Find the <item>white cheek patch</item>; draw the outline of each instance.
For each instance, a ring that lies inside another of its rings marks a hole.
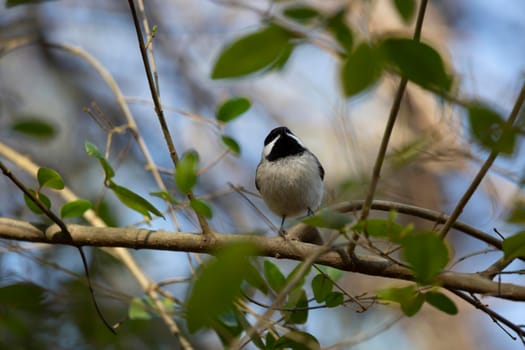
[[[265,146],[264,145],[263,152],[263,156],[266,157],[270,154],[273,148],[273,147],[277,141],[281,136],[279,134],[277,137]]]
[[[287,133],[287,136],[294,139],[301,147],[306,148],[303,144],[300,139],[293,134],[291,133]]]

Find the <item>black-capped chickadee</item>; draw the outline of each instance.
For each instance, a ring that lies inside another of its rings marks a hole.
[[[264,140],[264,146],[260,162],[256,170],[255,184],[264,201],[270,210],[282,218],[279,233],[283,237],[285,233],[283,226],[286,218],[306,214],[310,215],[319,208],[323,195],[323,189],[324,169],[315,155],[309,151],[295,135],[286,127],[281,126],[273,129]]]

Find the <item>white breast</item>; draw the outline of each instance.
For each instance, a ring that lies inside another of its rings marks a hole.
[[[271,162],[267,161],[263,158],[257,169],[256,176],[256,182],[263,199],[271,211],[280,216],[292,217],[306,214],[309,208],[313,211],[317,210],[320,206],[323,194],[323,182],[320,176],[318,162],[314,155],[307,151],[298,156],[293,156],[281,158]]]

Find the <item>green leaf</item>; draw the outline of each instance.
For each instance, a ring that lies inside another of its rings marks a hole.
[[[30,310],[43,305],[45,297],[45,289],[35,284],[28,282],[20,282],[0,287],[0,305],[13,308],[14,309],[26,309]]]
[[[413,18],[415,13],[416,8],[416,4],[415,0],[393,0],[393,3],[396,8],[398,13],[403,20],[404,22],[408,24]]]
[[[346,7],[337,12],[331,17],[327,19],[326,25],[329,32],[331,32],[336,40],[346,52],[348,54],[352,52],[353,46],[353,34],[351,30],[346,23]]]
[[[135,211],[140,213],[149,219],[153,219],[152,218],[151,214],[164,218],[161,212],[157,209],[148,201],[139,195],[132,191],[127,188],[118,185],[111,180],[107,188],[111,189],[121,202],[129,208]]]
[[[153,317],[152,316],[149,311],[152,308],[144,302],[141,298],[136,297],[132,299],[128,309],[128,315],[129,319],[134,320],[149,320]]]
[[[285,303],[285,307],[290,308],[295,308],[298,310],[291,311],[287,311],[284,313],[287,323],[298,324],[306,324],[308,317],[308,300],[307,295],[304,289],[300,288],[294,290],[289,294],[287,302]]]
[[[115,176],[114,170],[113,169],[109,163],[105,158],[99,151],[97,147],[97,146],[92,143],[88,142],[85,142],[85,148],[86,154],[99,160],[100,164],[102,167],[105,174],[105,182],[106,182]]]
[[[323,274],[317,274],[312,280],[311,285],[315,300],[319,303],[323,302],[333,289],[333,282]]]
[[[336,291],[331,291],[326,297],[324,301],[325,301],[325,305],[328,307],[336,307],[342,305],[344,302],[344,294],[340,292]]]
[[[503,246],[504,258],[508,260],[516,258],[521,257],[525,258],[525,231],[521,231],[503,240],[502,244]]]
[[[178,202],[169,192],[165,191],[158,191],[156,192],[150,192],[149,194],[152,196],[160,198],[170,203],[175,205],[179,203]]]
[[[240,147],[236,140],[226,135],[222,135],[221,138],[221,139],[224,144],[230,151],[232,153],[236,156],[239,156],[241,151]]]
[[[403,38],[388,38],[380,42],[378,46],[384,57],[385,63],[396,71],[402,76],[416,84],[428,89],[448,92],[452,85],[452,77],[448,74],[443,61],[440,55],[435,49],[428,45],[411,39]]]
[[[239,336],[243,331],[243,327],[239,321],[240,317],[238,317],[239,312],[235,307],[231,307],[225,312],[220,314],[214,321],[212,326],[214,330],[219,337],[223,345],[231,344],[232,340]]]
[[[362,221],[353,226],[352,229],[360,233],[367,234],[374,237],[382,237],[387,238],[393,242],[398,243],[402,238],[404,236],[412,230],[412,226],[410,225],[405,228],[389,219],[367,219],[366,221]]]
[[[283,28],[276,25],[270,25],[262,29],[240,38],[229,44],[220,54],[213,68],[211,75],[212,79],[235,78],[257,72],[269,67],[282,56],[283,51],[287,49],[289,40],[292,36],[290,32]]]
[[[505,121],[498,113],[479,102],[473,102],[468,108],[468,116],[471,133],[479,144],[490,151],[496,151],[507,155],[511,155],[514,152],[518,130],[514,128],[509,128],[505,126]]]
[[[310,334],[302,331],[292,330],[281,337],[276,341],[273,347],[273,350],[287,349],[298,350],[320,350],[321,346],[316,338]]]
[[[235,119],[249,110],[251,106],[251,102],[248,98],[242,97],[234,97],[223,102],[218,108],[216,112],[216,117],[218,121],[226,123],[231,121]]]
[[[276,265],[268,260],[264,260],[264,274],[267,281],[270,286],[274,291],[278,292],[283,289],[286,284],[286,279],[282,273]]]
[[[186,319],[189,331],[194,332],[202,328],[211,326],[216,322],[215,319],[220,315],[233,307],[234,300],[240,296],[241,287],[241,282],[247,279],[247,274],[251,272],[248,256],[257,254],[257,247],[252,244],[243,243],[226,246],[216,254],[216,258],[211,260],[204,264],[191,290],[189,297],[187,298]]]
[[[284,9],[283,14],[284,16],[301,23],[306,23],[310,22],[315,19],[321,17],[321,14],[314,8],[310,6],[300,5],[293,5]]]
[[[34,203],[32,199],[25,194],[24,195],[24,200],[26,205],[33,213],[38,214],[43,214],[42,210]],[[44,194],[40,192],[37,192],[31,189],[29,191],[42,202],[42,203],[48,210],[51,206],[51,202],[49,198]]]
[[[438,309],[448,314],[453,315],[457,314],[458,310],[454,302],[444,294],[440,292],[434,291],[430,291],[425,294],[425,298],[426,302]]]
[[[321,265],[323,266],[318,266],[319,270],[320,270],[329,277],[333,281],[337,281],[344,275],[344,271],[328,266]]]
[[[342,86],[345,96],[351,97],[364,91],[376,83],[382,72],[382,64],[379,56],[376,52],[375,48],[363,43],[356,48],[347,58],[342,67],[341,76]]]
[[[178,188],[183,194],[187,194],[191,192],[192,188],[196,185],[198,176],[198,167],[199,157],[197,152],[193,150],[189,150],[183,154],[176,166],[174,178],[175,178],[175,182]]]
[[[33,137],[43,139],[47,139],[51,138],[56,134],[55,127],[51,124],[46,121],[36,117],[28,116],[24,116],[22,117],[17,117],[17,120],[10,126],[11,130],[15,131],[22,134]],[[8,2],[8,8],[9,6],[9,0]]]
[[[64,187],[64,182],[59,173],[52,169],[43,167],[38,169],[37,175],[37,179],[41,188],[44,187],[48,187],[53,189],[62,190]]]
[[[250,262],[248,267],[247,267],[250,271],[247,275],[246,282],[248,283],[252,286],[256,288],[265,295],[267,295],[269,290],[265,281],[262,277],[260,272],[259,272]]]
[[[424,295],[418,292],[414,285],[410,285],[410,286],[398,288],[389,288],[378,291],[377,297],[382,300],[395,302],[400,304],[402,310],[405,315],[410,317],[416,314],[420,309],[425,299]]]
[[[288,61],[292,54],[296,46],[290,43],[285,46],[285,47],[282,51],[279,57],[269,66],[268,70],[278,70],[276,71],[282,70]]]
[[[193,198],[192,200],[191,198],[190,204],[191,208],[197,213],[203,216],[208,219],[211,219],[213,216],[213,212],[211,206],[205,201],[197,198]]]
[[[62,219],[68,218],[82,216],[87,210],[92,208],[92,204],[89,200],[79,199],[67,203],[62,206],[60,210],[60,215]]]
[[[449,256],[448,249],[444,241],[437,235],[433,232],[426,232],[422,233],[415,233],[405,236],[401,242],[403,249],[403,254],[405,259],[414,271],[416,281],[423,285],[428,284],[432,284],[437,274],[441,272],[449,261]]]
[[[285,285],[290,283],[291,281],[295,279],[299,272],[303,269],[305,263],[301,262],[296,265],[286,278],[285,283]],[[311,269],[311,266],[309,265],[299,278],[294,288],[296,289],[301,288],[303,287],[305,280],[305,278],[309,273]]]
[[[312,226],[317,227],[327,228],[337,230],[341,230],[352,221],[352,216],[338,212],[333,210],[328,209],[324,209],[312,216],[309,216],[302,220],[301,221],[305,224]]]

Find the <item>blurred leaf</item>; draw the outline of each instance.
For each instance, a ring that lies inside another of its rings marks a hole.
[[[425,298],[426,302],[438,309],[448,314],[453,315],[457,314],[458,310],[454,302],[444,294],[440,292],[434,291],[430,291],[425,294]]]
[[[401,168],[415,161],[420,156],[424,154],[432,144],[433,141],[429,137],[425,136],[421,136],[391,151],[388,157],[391,161],[392,165],[397,168]]]
[[[298,263],[285,279],[285,285],[290,283],[293,279],[295,279],[298,274],[303,267],[304,267],[304,263],[303,262],[299,263]],[[311,265],[309,265],[305,271],[302,274],[298,280],[294,288],[298,289],[302,288],[305,282],[305,279],[311,270]]]
[[[343,293],[336,291],[331,291],[326,297],[324,301],[326,306],[331,308],[332,307],[336,307],[342,305],[344,302],[344,297]]]
[[[174,178],[175,178],[175,182],[178,188],[183,194],[187,194],[191,192],[192,188],[196,185],[198,176],[198,167],[199,157],[197,152],[193,150],[189,150],[183,154],[176,166]]]
[[[511,223],[518,223],[522,224],[525,223],[525,201],[519,200],[514,204],[514,205],[512,210],[506,220]]]
[[[425,232],[421,233],[415,233],[405,236],[401,242],[403,249],[403,255],[405,259],[409,264],[413,270],[415,275],[415,280],[421,284],[432,284],[437,274],[441,272],[445,267],[449,260],[449,256],[448,249],[444,241],[438,235],[433,232]]]
[[[318,10],[310,6],[304,5],[293,5],[284,9],[283,14],[284,16],[301,23],[307,23],[317,18],[322,17]]]
[[[275,340],[274,336],[276,336],[271,333],[273,332],[267,332],[266,335],[265,339],[266,341],[266,350],[271,350],[275,349],[276,338]]]
[[[318,266],[319,270],[320,270],[325,274],[330,277],[332,281],[337,281],[343,276],[345,272],[341,270],[328,266],[321,265],[323,266]]]
[[[247,274],[253,271],[250,267],[248,256],[257,254],[257,247],[251,244],[243,243],[241,244],[229,245],[218,252],[215,259],[209,261],[203,265],[187,299],[186,318],[189,331],[194,332],[202,328],[213,325],[217,317],[231,308],[235,299],[240,296],[241,287],[241,281],[248,279]]]
[[[393,3],[396,8],[398,13],[403,20],[406,24],[410,23],[410,22],[414,16],[416,8],[416,4],[415,0],[393,0]]]
[[[337,230],[341,230],[352,221],[352,216],[338,212],[333,210],[328,209],[324,209],[312,216],[309,216],[301,220],[305,224],[312,226],[317,227],[327,228]]]
[[[402,76],[416,84],[428,89],[448,92],[452,85],[452,78],[447,72],[443,61],[440,55],[435,49],[428,45],[411,39],[403,38],[387,38],[380,42],[378,46],[382,53],[386,63],[395,70]]]
[[[399,243],[402,238],[408,233],[411,232],[412,226],[410,225],[405,228],[389,219],[367,219],[366,221],[362,221],[353,226],[352,229],[360,233],[367,234],[374,237],[383,237],[388,239],[395,243]]]
[[[505,239],[504,239],[502,243],[505,260],[506,259],[508,260],[516,258],[521,257],[525,258],[525,231],[522,231]]]
[[[99,160],[100,163],[104,171],[105,175],[105,182],[106,182],[115,176],[114,170],[113,169],[109,163],[99,151],[97,147],[97,146],[92,143],[88,142],[85,142],[85,148],[86,154]]]
[[[348,54],[352,52],[353,46],[353,34],[351,30],[346,23],[345,16],[346,18],[346,7],[337,12],[331,17],[327,19],[326,25],[328,30],[333,34],[336,40],[346,52]]]
[[[402,310],[405,315],[410,317],[416,314],[420,309],[425,299],[423,295],[417,291],[414,285],[410,285],[410,286],[398,288],[389,288],[381,290],[377,293],[377,297],[382,300],[395,302],[400,304]]]
[[[260,272],[259,272],[250,262],[248,267],[247,267],[250,271],[247,275],[246,282],[250,284],[251,286],[256,288],[265,295],[269,294],[268,293],[268,289],[267,285]]]
[[[87,210],[92,208],[92,202],[82,199],[78,199],[67,203],[62,206],[60,210],[60,215],[62,219],[68,218],[82,216]]]
[[[111,189],[121,202],[129,208],[135,211],[140,213],[149,219],[153,219],[150,213],[160,217],[164,217],[161,212],[157,209],[148,201],[139,195],[132,191],[127,188],[118,185],[111,180],[107,188]]]
[[[321,347],[317,339],[312,335],[308,333],[296,330],[292,330],[281,337],[274,343],[273,350],[287,349],[298,350],[320,350]]]
[[[295,48],[295,45],[288,43],[283,49],[281,53],[277,59],[269,66],[268,70],[274,70],[278,71],[283,69],[286,64],[291,56]]]
[[[298,310],[284,312],[285,318],[287,323],[298,324],[306,324],[308,317],[308,299],[305,290],[300,288],[294,290],[288,295],[288,299],[284,306],[287,308],[294,308]]]
[[[348,55],[348,56],[342,67],[341,76],[342,85],[345,96],[351,97],[364,91],[377,82],[381,75],[382,71],[382,66],[381,61],[374,48],[364,43],[356,47],[355,51]]]
[[[26,205],[33,213],[38,214],[43,214],[42,210],[36,205],[31,198],[24,194],[24,200]],[[49,198],[44,194],[40,192],[37,192],[31,189],[29,191],[42,202],[42,203],[48,210],[51,206],[51,202]]]
[[[497,151],[507,155],[511,155],[514,152],[518,130],[514,128],[509,128],[505,126],[505,121],[498,113],[479,102],[473,102],[468,108],[468,114],[471,133],[479,144],[490,151]]]
[[[152,196],[160,198],[170,203],[175,205],[179,203],[178,202],[169,192],[165,191],[158,191],[156,192],[150,192],[149,194]]]
[[[287,49],[288,43],[292,36],[290,32],[283,28],[272,24],[256,32],[251,33],[232,42],[221,52],[213,68],[211,75],[212,79],[235,78],[257,72],[269,67],[282,55],[283,51]]]
[[[9,127],[14,131],[33,137],[37,138],[46,139],[52,138],[56,133],[54,126],[46,121],[37,117],[23,116],[25,117],[16,118],[17,120]],[[9,0],[7,4],[9,8],[10,7]]]
[[[239,318],[237,314],[240,314],[235,307],[231,307],[225,312],[221,313],[214,321],[212,326],[216,333],[219,337],[222,343],[225,347],[233,341],[237,337],[243,332],[244,328],[239,321]]]
[[[323,302],[333,289],[333,282],[323,274],[317,274],[312,280],[311,285],[315,300],[319,303]]]
[[[274,291],[278,292],[283,289],[286,284],[286,279],[277,266],[269,260],[264,260],[264,273],[266,280],[270,286]]]
[[[140,319],[141,320],[148,320],[152,318],[152,316],[148,310],[151,310],[151,307],[148,305],[140,298],[136,297],[132,299],[128,309],[128,315],[129,319],[134,320]]]
[[[53,189],[62,190],[64,187],[64,182],[62,178],[59,173],[54,170],[50,168],[42,167],[38,169],[37,175],[37,179],[41,188],[44,187],[48,187]]]
[[[239,156],[241,151],[240,147],[236,140],[226,135],[222,135],[221,138],[222,141],[225,145],[230,151],[232,153],[236,156]]]
[[[28,282],[20,282],[0,287],[0,305],[17,309],[34,309],[43,306],[45,295],[45,289],[35,284]]]
[[[223,102],[218,108],[216,112],[216,118],[220,121],[226,123],[231,121],[243,114],[250,109],[251,105],[251,101],[247,98],[243,97],[234,97]]]
[[[191,208],[197,213],[203,216],[208,219],[211,219],[213,216],[213,212],[211,206],[205,201],[197,198],[193,198],[192,200],[191,198],[190,204]]]

